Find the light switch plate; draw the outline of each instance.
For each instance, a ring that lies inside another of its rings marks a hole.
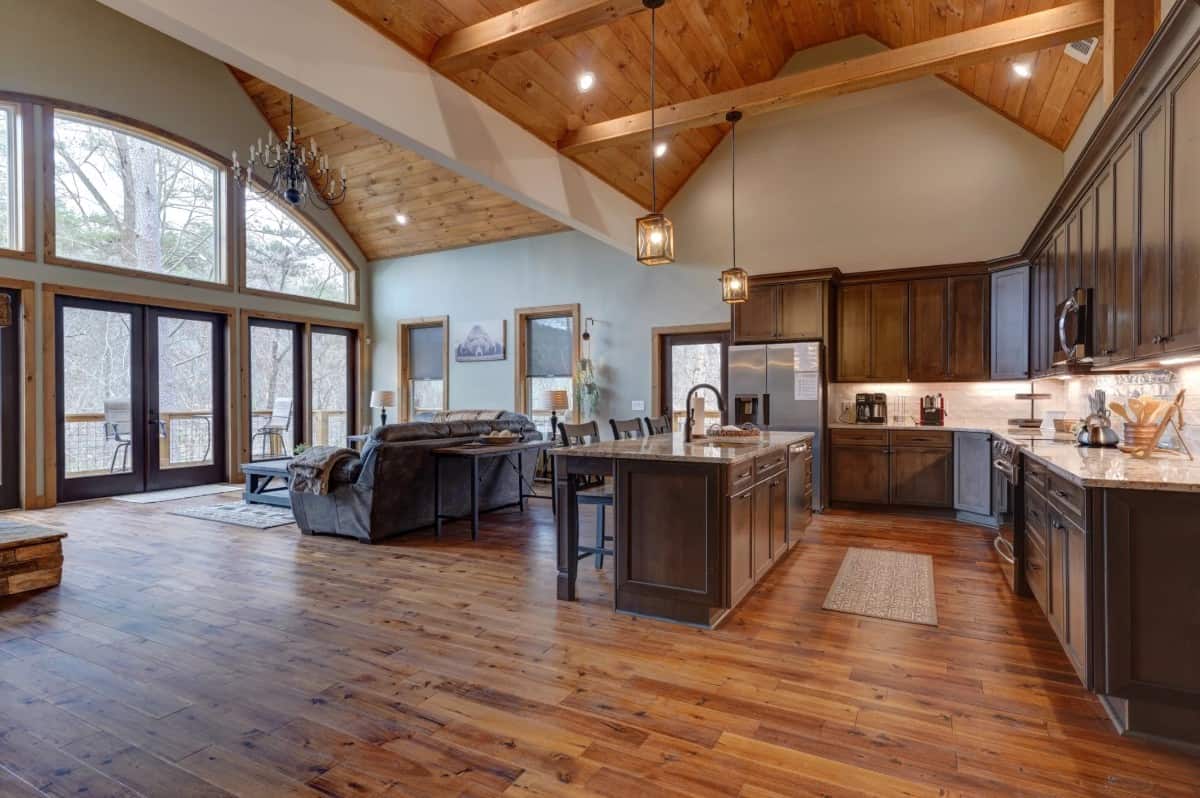
[[[645,402],[641,400],[632,400],[632,411],[644,412],[645,408]]]

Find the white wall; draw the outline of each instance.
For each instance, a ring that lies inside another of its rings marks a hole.
[[[145,122],[223,155],[263,137],[268,125],[225,65],[90,0],[0,0],[0,90],[78,103]],[[36,261],[0,258],[0,276],[34,282],[39,296],[42,284],[80,286],[153,299],[182,300],[226,307],[249,308],[344,322],[367,322],[369,281],[361,270],[366,264],[362,254],[331,213],[314,213],[311,218],[332,237],[361,269],[358,278],[362,310],[342,309],[248,295],[224,290],[185,286],[150,279],[44,264],[40,213],[35,238]],[[36,492],[40,494],[43,461],[41,398],[48,382],[39,357],[36,370],[37,394],[38,483]],[[35,164],[42,164],[42,120],[35,114]],[[44,193],[40,167],[34,170],[35,207],[42,208]],[[35,351],[42,352],[42,316],[47,309],[38,309]]]
[[[986,259],[1012,254],[1019,248],[1060,183],[1063,154],[945,83],[931,77],[746,121],[738,132],[739,261],[751,274],[834,266],[853,271]],[[580,301],[583,315],[597,318],[593,347],[603,393],[598,416],[630,417],[632,400],[649,401],[651,327],[728,320],[728,309],[720,302],[717,276],[729,257],[729,143],[727,137],[666,210],[677,228],[677,264],[647,269],[624,254],[575,232],[371,264],[375,388],[391,387],[395,380],[395,322],[398,318],[450,314],[452,324],[512,316],[515,307]],[[513,406],[512,357],[494,364],[450,364],[450,403],[453,408]],[[784,71],[788,72],[876,50],[880,45],[861,37],[799,53]]]

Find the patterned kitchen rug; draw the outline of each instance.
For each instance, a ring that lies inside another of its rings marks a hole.
[[[938,626],[935,597],[932,559],[929,555],[873,549],[849,548],[823,604],[824,609],[845,613],[933,626]]]
[[[259,529],[266,529],[295,523],[293,514],[290,508],[261,504],[247,504],[238,502],[234,503],[193,507],[172,511],[170,514]]]

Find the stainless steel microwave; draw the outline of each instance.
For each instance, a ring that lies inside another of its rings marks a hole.
[[[1089,360],[1093,357],[1093,342],[1090,315],[1091,311],[1092,289],[1076,288],[1072,295],[1056,306],[1055,325],[1056,348],[1065,354],[1067,362],[1077,362]]]

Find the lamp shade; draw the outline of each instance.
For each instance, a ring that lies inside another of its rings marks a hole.
[[[745,303],[748,299],[749,285],[749,278],[746,271],[737,267],[734,267],[721,272],[722,298],[724,302],[731,304]]]
[[[371,408],[377,409],[393,407],[396,403],[396,393],[392,390],[372,390],[369,403]]]
[[[569,398],[568,391],[559,389],[549,390],[545,392],[545,401],[548,409],[555,411],[561,411],[569,409]]]
[[[636,219],[637,239],[637,260],[644,265],[653,266],[673,263],[675,259],[673,225],[662,213],[652,213]]]

